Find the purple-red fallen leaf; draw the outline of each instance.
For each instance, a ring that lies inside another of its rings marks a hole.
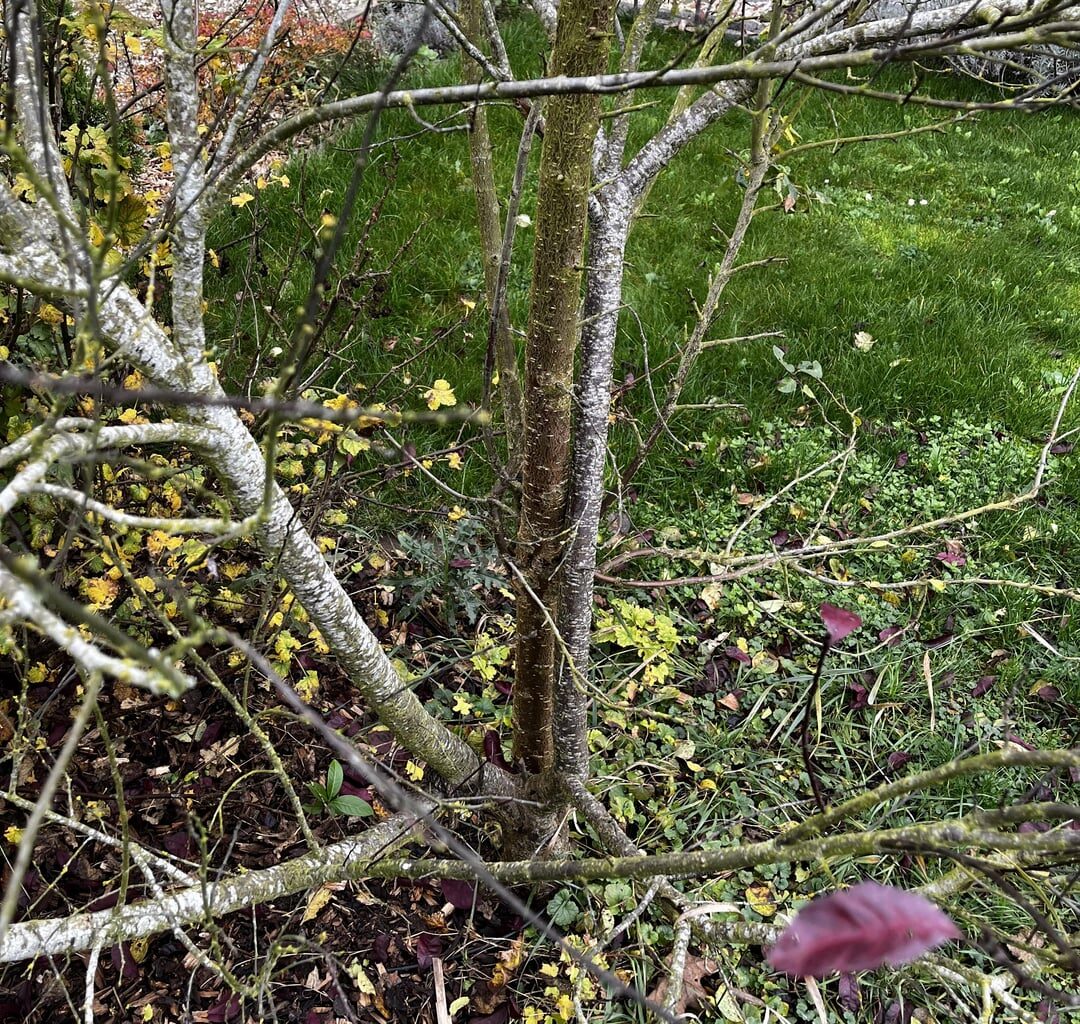
[[[935,558],[942,563],[955,566],[962,566],[966,564],[967,560],[964,555],[952,553],[945,551],[937,554]]]
[[[223,997],[212,1007],[206,1013],[205,1019],[213,1024],[218,1024],[235,1019],[241,1012],[241,1000],[239,995],[232,994]]]
[[[987,693],[993,686],[997,679],[996,675],[986,675],[981,677],[971,691],[972,697],[979,697]]]
[[[791,975],[821,977],[838,972],[853,972],[906,964],[944,941],[960,937],[958,928],[945,913],[921,895],[869,881],[815,900],[798,913],[769,952],[767,961],[775,969]]]
[[[444,943],[441,937],[432,934],[424,933],[418,937],[416,944],[416,950],[418,966],[422,971],[430,969],[433,958],[441,956],[444,948]]]
[[[125,942],[121,945],[112,947],[111,954],[111,960],[114,967],[120,974],[121,979],[125,982],[129,982],[139,978],[140,974],[140,968],[131,953],[130,944]]]
[[[911,754],[905,751],[897,751],[892,753],[888,756],[887,761],[889,768],[894,771],[898,771],[906,765],[912,758]]]
[[[748,665],[752,664],[752,660],[750,656],[747,652],[742,651],[739,647],[733,645],[725,648],[725,654],[730,658],[743,664]]]
[[[464,880],[444,879],[440,881],[443,898],[457,909],[471,909],[475,901],[476,883]]]
[[[903,627],[895,625],[883,628],[878,634],[879,641],[885,643],[889,646],[894,646],[902,640]]]
[[[1042,700],[1052,703],[1059,701],[1061,697],[1061,693],[1058,687],[1051,684],[1040,687],[1035,694]]]
[[[851,709],[856,710],[869,706],[869,690],[862,683],[856,682],[852,682],[848,684],[848,688],[851,692]]]
[[[495,689],[501,694],[508,697],[512,695],[512,680],[500,678],[496,678],[494,682]]]
[[[512,771],[512,767],[503,754],[501,738],[497,731],[489,729],[485,733],[483,743],[484,753],[487,761],[507,771]]]
[[[903,468],[908,465],[910,460],[909,453],[905,451],[901,451],[897,456],[894,464],[896,468]]]
[[[1037,1006],[1035,1012],[1036,1017],[1045,1024],[1060,1024],[1061,1018],[1053,1003],[1044,999]]]
[[[390,949],[392,942],[392,936],[386,932],[380,932],[375,937],[373,941],[373,956],[376,962],[384,964],[388,962]]]
[[[820,613],[831,643],[837,643],[852,632],[862,626],[862,620],[858,615],[850,611],[835,606],[826,602],[821,604]]]
[[[845,1009],[857,1014],[861,1007],[861,995],[858,980],[850,973],[844,973],[840,975],[838,989],[838,1000]]]
[[[1058,442],[1051,446],[1049,450],[1050,454],[1058,455],[1071,453],[1074,449],[1074,444],[1067,442]]]
[[[342,782],[340,790],[340,795],[344,795],[355,796],[369,803],[373,800],[373,793],[370,786],[361,787],[354,784],[346,777]]]

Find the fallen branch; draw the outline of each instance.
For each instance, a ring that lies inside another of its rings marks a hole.
[[[156,898],[143,900],[108,910],[78,914],[63,918],[34,920],[12,924],[0,944],[0,962],[12,962],[114,945],[155,934],[183,924],[190,924],[316,888],[325,883],[365,877],[374,862],[407,842],[416,819],[412,814],[399,814],[354,837],[265,869],[239,872],[219,881],[201,882]]]

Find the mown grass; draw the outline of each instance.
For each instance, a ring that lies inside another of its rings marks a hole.
[[[702,357],[684,400],[736,404],[738,409],[684,413],[637,481],[630,527],[674,544],[720,551],[749,510],[840,450],[857,411],[856,448],[842,468],[815,476],[767,508],[738,539],[738,552],[767,552],[788,540],[876,533],[990,502],[1027,489],[1064,386],[1080,355],[1075,313],[1080,296],[1080,156],[1070,140],[1076,114],[1063,110],[1037,116],[986,114],[906,139],[807,150],[781,163],[801,194],[795,213],[782,212],[778,194],[755,218],[741,259],[778,261],[736,276],[725,295],[712,337],[780,330],[786,362],[819,361],[822,381],[801,375],[814,396],[777,390],[786,373],[769,339],[716,348]],[[1069,598],[1032,590],[1030,584],[1071,588],[1078,572],[1077,471],[1067,449],[1053,456],[1047,500],[813,565],[813,578],[783,569],[731,583],[705,599],[700,586],[671,590],[654,605],[671,616],[685,640],[668,653],[672,685],[629,695],[641,652],[604,645],[597,652],[602,691],[622,708],[596,703],[597,743],[609,804],[639,840],[655,849],[771,832],[810,811],[809,786],[797,749],[798,712],[808,685],[822,599],[857,608],[866,626],[825,668],[818,756],[826,787],[837,796],[1016,737],[1051,747],[1077,742],[1068,708],[1080,698],[1071,664],[1080,653]],[[371,250],[361,270],[392,268],[384,278],[350,285],[361,314],[338,308],[327,334],[325,383],[367,387],[366,398],[420,407],[422,389],[445,376],[463,401],[478,401],[483,360],[482,280],[465,137],[424,132],[404,113],[385,116],[378,155],[361,188],[360,215],[344,250]],[[736,113],[699,139],[659,178],[630,243],[616,379],[637,378],[622,399],[613,441],[616,458],[631,452],[652,418],[642,352],[656,368],[677,352],[741,198],[734,157],[745,147],[746,118]],[[213,242],[227,259],[210,308],[216,343],[242,357],[224,365],[239,376],[253,353],[281,345],[310,278],[312,225],[342,196],[362,129],[353,127],[289,164],[290,188],[261,190],[257,203],[219,218]],[[940,121],[941,111],[812,94],[793,123],[797,143],[902,131]],[[1020,800],[1036,775],[1001,773],[956,783],[860,821],[868,829]],[[847,864],[818,873],[787,866],[731,876],[708,889],[715,899],[743,901],[746,886],[767,882],[782,907],[863,869]],[[589,927],[624,896],[594,885],[577,891],[559,923]],[[507,185],[522,117],[513,108],[491,111],[499,181]],[[534,26],[514,21],[507,38],[522,75],[539,71],[541,44]],[[527,314],[530,231],[520,233],[509,298],[517,325]],[[767,996],[777,988],[750,959],[732,956],[729,982]],[[974,83],[930,71],[925,89],[948,99],[979,96]],[[695,563],[640,562],[642,578],[708,571],[707,553]],[[251,277],[283,283],[269,311],[245,299]],[[459,68],[450,61],[428,64],[413,75],[417,85],[456,81]],[[1016,910],[997,900],[979,908],[984,921],[1013,932]],[[664,119],[659,105],[637,113],[631,144],[640,144]],[[445,432],[412,430],[418,453],[452,443]],[[909,886],[926,876],[919,858],[905,867],[878,865]],[[466,491],[481,486],[485,472],[467,464],[452,484]],[[877,85],[907,92],[908,69],[883,71]],[[658,66],[681,44],[670,37],[655,44],[646,61]],[[409,526],[408,512],[375,510],[380,525]],[[647,949],[667,935],[644,922],[637,936]],[[942,562],[948,541],[961,543],[965,564]],[[716,695],[694,689],[711,671],[721,673]],[[754,661],[749,667],[721,652],[738,643]],[[809,1004],[795,1002],[793,1019],[815,1019]],[[737,713],[716,703],[726,692],[737,697]],[[970,577],[1011,581],[1016,587],[965,582]],[[362,223],[377,202],[380,214],[369,233]],[[858,331],[874,339],[869,350],[853,344]],[[903,628],[895,647],[879,635]],[[915,995],[933,1008],[938,994]]]

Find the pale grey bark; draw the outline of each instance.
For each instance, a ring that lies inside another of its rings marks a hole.
[[[480,761],[468,745],[428,713],[404,681],[357,610],[279,486],[268,477],[264,455],[233,408],[198,405],[199,396],[216,397],[223,394],[208,362],[175,337],[169,338],[127,286],[116,285],[100,305],[99,320],[103,336],[157,385],[188,392],[195,401],[179,411],[191,424],[205,429],[205,458],[232,497],[238,518],[257,517],[256,535],[267,552],[275,557],[277,568],[324,637],[338,661],[368,703],[403,744],[452,785],[462,786],[478,782]],[[27,232],[20,237],[15,255],[0,259],[0,276],[8,264],[41,293],[62,294],[88,289],[87,281],[72,281],[57,261],[47,235]],[[483,775],[486,790],[506,797],[514,791],[510,778],[492,765]]]
[[[265,869],[239,872],[219,880],[209,880],[123,906],[56,919],[31,920],[12,924],[0,942],[0,962],[15,962],[41,956],[57,956],[98,946],[110,946],[219,917],[230,912],[310,890],[326,883],[363,877],[376,861],[387,856],[409,839],[416,818],[403,813],[346,840]]]

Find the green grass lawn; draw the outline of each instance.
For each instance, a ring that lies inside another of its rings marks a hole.
[[[672,544],[703,549],[697,561],[635,563],[641,577],[705,573],[751,509],[762,509],[733,545],[737,553],[767,552],[792,540],[875,534],[984,504],[1027,489],[1061,394],[1080,357],[1080,157],[1076,114],[1063,111],[1030,116],[995,113],[901,140],[812,149],[780,161],[801,195],[792,214],[768,199],[750,229],[742,260],[781,259],[737,276],[726,292],[712,338],[780,330],[787,363],[819,362],[821,380],[800,375],[814,396],[779,389],[787,374],[769,339],[713,349],[701,359],[684,400],[736,404],[739,408],[685,413],[637,481],[631,528]],[[1080,652],[1070,596],[1031,587],[1070,589],[1079,574],[1075,460],[1067,446],[1052,457],[1045,501],[827,559],[806,575],[787,568],[749,577],[709,593],[697,585],[629,599],[669,618],[682,639],[664,647],[652,626],[641,626],[638,646],[597,645],[602,688],[622,709],[596,705],[596,750],[606,761],[608,803],[633,833],[656,848],[688,845],[742,832],[767,833],[810,808],[796,734],[823,599],[857,609],[866,624],[831,660],[824,675],[819,760],[832,793],[855,792],[902,770],[914,770],[1015,737],[1044,746],[1076,744],[1074,663]],[[346,275],[323,342],[325,385],[364,387],[363,398],[420,408],[422,389],[445,377],[463,402],[478,402],[483,358],[482,279],[465,136],[425,133],[405,113],[387,114],[346,252],[362,254]],[[616,456],[630,452],[651,418],[642,347],[655,368],[677,352],[741,198],[732,153],[745,145],[745,120],[737,113],[693,144],[657,182],[629,246],[616,380],[636,376],[613,436]],[[310,278],[313,226],[342,196],[362,129],[356,126],[298,157],[287,167],[290,187],[260,190],[257,203],[220,214],[211,240],[224,262],[210,294],[211,333],[237,383],[256,352],[266,373]],[[909,129],[939,121],[941,112],[814,94],[793,122],[799,143]],[[950,786],[863,822],[869,828],[1021,798],[1035,773],[1012,773]],[[738,874],[710,885],[713,899],[742,901],[748,885],[766,883],[781,907],[869,868],[850,864]],[[360,529],[403,528],[418,519],[409,506],[440,507],[440,496],[398,478],[390,499],[375,462],[357,479],[395,507],[363,509]],[[560,925],[593,928],[616,897],[595,885],[564,897]],[[513,108],[492,111],[499,180],[507,186],[522,118]],[[522,325],[528,302],[528,228],[520,233],[510,292],[513,320]],[[733,952],[729,983],[771,999],[778,990],[750,957]],[[539,37],[520,21],[507,31],[523,75],[539,70]],[[761,508],[771,495],[841,450],[857,413],[852,455]],[[975,897],[967,908],[1006,930],[1019,927],[1014,908]],[[973,83],[932,72],[926,87],[940,97],[974,97]],[[414,428],[405,437],[420,453],[453,445],[457,434]],[[637,677],[650,650],[672,673],[651,689]],[[432,84],[458,79],[451,61],[426,65],[414,79]],[[911,885],[924,879],[922,862],[873,869]],[[662,124],[662,107],[637,113],[632,145]],[[453,486],[482,491],[485,471],[467,462]],[[950,1005],[939,992],[920,989],[914,998],[949,1020]],[[651,66],[669,57],[679,40],[661,39],[646,57]],[[905,92],[910,72],[892,68],[878,84]],[[643,922],[640,943],[665,948],[661,926]],[[447,656],[469,656],[470,638],[450,637]],[[794,1020],[816,1019],[812,1007],[787,1006]],[[710,674],[721,681],[715,695],[695,687]],[[736,695],[737,712],[717,705],[724,693]],[[276,298],[253,301],[249,282]],[[892,999],[886,977],[876,994]],[[737,645],[747,659],[722,653]]]

